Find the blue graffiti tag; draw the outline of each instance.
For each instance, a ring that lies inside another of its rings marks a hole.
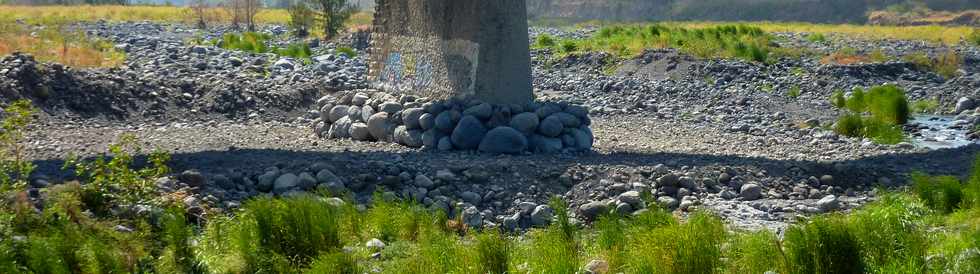
[[[415,77],[413,85],[414,88],[417,89],[425,88],[431,85],[433,76],[433,72],[432,71],[433,67],[430,61],[426,59],[420,61],[420,63],[416,68]]]
[[[381,81],[396,84],[400,83],[403,77],[404,65],[402,59],[401,53],[397,52],[393,52],[389,54],[389,55],[385,63],[385,66],[382,71],[380,77]]]

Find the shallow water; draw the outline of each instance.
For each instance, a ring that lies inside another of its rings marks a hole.
[[[928,128],[921,129],[918,134],[911,136],[913,146],[931,149],[957,148],[974,143],[967,139],[967,129],[962,129],[952,128],[956,123],[955,116],[931,115],[914,115],[909,123],[912,124],[918,124],[926,126]]]

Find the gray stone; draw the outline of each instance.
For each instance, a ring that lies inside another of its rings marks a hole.
[[[307,172],[301,172],[298,178],[298,186],[302,189],[311,189],[317,185],[317,179],[311,174]]]
[[[368,124],[358,122],[351,125],[350,130],[350,137],[355,140],[362,141],[367,141],[372,139],[372,135],[367,125]]]
[[[362,106],[371,98],[367,94],[359,92],[353,96],[352,101],[351,101],[353,105],[358,106]]]
[[[607,205],[604,203],[595,201],[584,204],[579,207],[579,215],[587,221],[591,221],[596,219],[600,214],[606,213],[607,209]]]
[[[719,196],[723,199],[729,200],[737,198],[737,194],[727,189],[722,191],[719,194]]]
[[[556,105],[552,104],[545,104],[545,105],[538,108],[535,112],[539,117],[540,119],[544,119],[551,116],[552,114],[557,113],[561,111],[561,108]]]
[[[437,146],[438,150],[443,151],[448,151],[453,149],[453,145],[450,139],[450,137],[446,136],[441,138],[440,138],[438,143]]]
[[[419,174],[414,178],[414,182],[415,186],[427,189],[430,189],[435,186],[435,183],[429,178],[423,174]]]
[[[344,116],[331,125],[327,135],[331,138],[347,138],[351,137],[350,134],[350,130],[352,123],[348,116]]]
[[[418,118],[419,126],[424,130],[429,130],[434,128],[435,126],[435,116],[429,113],[424,113]]]
[[[435,121],[435,125],[436,129],[440,130],[440,131],[448,133],[452,131],[456,127],[455,122],[452,113],[449,111],[444,111],[436,116]]]
[[[469,206],[463,210],[462,215],[463,222],[468,226],[474,228],[480,228],[483,221],[482,216],[478,210],[475,206]]]
[[[553,217],[554,211],[550,206],[546,205],[537,205],[530,214],[530,221],[532,226],[539,227],[545,227],[550,224]]]
[[[348,109],[348,116],[351,121],[356,122],[363,122],[367,120],[363,120],[362,108],[358,106],[350,106]]]
[[[575,144],[577,149],[584,150],[591,150],[593,146],[594,138],[591,130],[573,129],[572,132],[572,136],[575,140]]]
[[[628,215],[633,212],[633,208],[630,204],[624,203],[616,203],[615,213],[619,215],[624,216]]]
[[[528,134],[534,133],[537,129],[540,122],[539,118],[536,114],[532,113],[522,113],[516,115],[512,118],[510,122],[510,126],[519,131],[523,133]]]
[[[400,144],[410,147],[417,148],[422,147],[423,143],[422,136],[422,132],[418,130],[410,130],[403,126],[398,126],[395,130],[395,140]]]
[[[257,177],[258,181],[257,188],[260,191],[264,192],[268,192],[272,191],[275,179],[279,176],[278,172],[273,171],[269,171]]]
[[[976,107],[975,102],[970,98],[966,97],[962,97],[957,100],[957,101],[954,112],[956,113],[954,114],[959,114],[965,111],[970,110]]]
[[[549,154],[561,152],[563,147],[563,143],[561,139],[555,138],[551,138],[536,134],[535,134],[530,137],[529,142],[529,146],[532,151],[536,153]]]
[[[402,120],[403,124],[409,129],[421,129],[419,118],[424,114],[424,110],[421,108],[407,108],[402,113]]]
[[[381,141],[389,140],[387,133],[390,127],[393,126],[389,122],[389,114],[386,112],[380,112],[371,116],[367,123],[368,129],[371,135],[377,140],[383,140]]]
[[[762,198],[762,188],[756,184],[749,183],[742,186],[740,190],[739,195],[742,199],[747,201],[756,200]]]
[[[273,191],[277,194],[281,194],[293,189],[298,186],[298,178],[295,174],[289,173],[281,175],[275,180]]]
[[[463,201],[473,205],[478,205],[481,203],[482,197],[478,194],[474,192],[468,191],[460,193],[460,197]]]
[[[550,116],[541,121],[538,130],[539,133],[547,137],[557,137],[561,134],[564,127],[560,119],[554,116]]]
[[[657,183],[659,187],[664,187],[666,186],[675,187],[679,185],[679,176],[673,173],[669,173],[664,175],[657,179]]]
[[[831,175],[824,175],[820,177],[819,182],[823,185],[833,185],[835,182],[834,177]]]
[[[429,149],[433,149],[437,148],[439,139],[440,139],[441,135],[438,131],[434,129],[423,131],[422,138],[423,147]]]
[[[237,187],[236,186],[232,180],[227,177],[228,176],[218,174],[213,177],[212,176],[212,181],[218,186],[224,189],[234,189]]]
[[[662,196],[657,198],[657,203],[664,207],[668,209],[674,209],[678,207],[680,203],[678,200],[672,197],[668,196]]]
[[[626,203],[630,205],[634,208],[642,208],[643,204],[640,193],[637,191],[628,191],[619,195],[617,199],[621,202]]]
[[[581,124],[580,120],[575,116],[571,114],[563,112],[559,112],[551,115],[557,117],[562,123],[564,127],[569,128],[578,128]]]
[[[720,174],[718,178],[718,183],[723,184],[721,185],[726,185],[731,181],[732,177],[728,173],[724,173],[724,172]]]
[[[339,182],[341,181],[339,177],[337,177],[334,173],[327,169],[323,169],[318,172],[317,171],[316,179],[318,183]]]
[[[382,103],[379,107],[379,111],[384,112],[389,114],[393,114],[403,110],[403,106],[399,103],[395,102],[384,102],[386,103]]]
[[[509,216],[504,217],[502,222],[502,226],[505,230],[510,231],[514,231],[518,228],[521,215],[518,211],[517,213],[514,214]]]
[[[482,120],[489,119],[493,113],[493,107],[489,104],[484,103],[468,108],[464,110],[463,115],[471,115]]]
[[[365,247],[372,249],[382,249],[386,247],[386,244],[380,240],[375,238],[371,239],[365,243]]]
[[[196,170],[186,170],[177,176],[179,181],[192,187],[200,187],[204,185],[207,181],[205,177],[204,177],[202,173]]]
[[[483,152],[493,153],[514,154],[518,154],[526,150],[528,145],[528,142],[524,135],[512,128],[508,127],[497,127],[487,133],[479,145],[479,150]]]
[[[456,147],[462,149],[477,149],[486,133],[486,129],[476,117],[472,116],[464,116],[456,126],[452,133],[451,137],[452,144]]]
[[[834,195],[827,195],[816,202],[816,206],[820,211],[825,212],[830,212],[839,209],[840,205],[838,198]]]
[[[348,112],[349,108],[348,106],[340,105],[335,105],[330,111],[328,116],[330,120],[331,124],[339,120],[344,117],[348,116]]]
[[[371,116],[375,114],[375,112],[374,108],[368,105],[364,105],[366,106],[361,107],[361,120],[358,121],[361,122],[367,122],[370,118]]]

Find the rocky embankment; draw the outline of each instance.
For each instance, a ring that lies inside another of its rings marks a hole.
[[[135,134],[142,146],[172,152],[175,175],[157,180],[161,193],[186,193],[185,203],[194,210],[233,210],[250,197],[294,194],[316,190],[350,193],[356,202],[369,202],[378,191],[382,198],[414,199],[428,206],[458,213],[471,226],[496,225],[519,229],[542,225],[552,218],[546,201],[555,194],[570,202],[579,221],[587,221],[609,209],[626,215],[658,204],[683,213],[706,207],[741,227],[781,227],[799,215],[855,208],[874,197],[874,185],[899,186],[908,172],[922,170],[940,174],[963,172],[979,149],[977,145],[935,150],[910,143],[889,146],[837,135],[826,129],[837,114],[826,99],[834,89],[894,82],[906,88],[913,99],[936,98],[942,110],[955,108],[960,97],[977,98],[980,74],[967,68],[962,76],[948,80],[901,63],[842,66],[821,65],[815,60],[784,60],[770,66],[731,60],[698,60],[670,50],[650,51],[632,60],[613,60],[618,68],[610,74],[604,68],[611,60],[598,53],[552,63],[548,52],[534,51],[534,81],[537,98],[548,103],[535,106],[506,106],[510,119],[494,118],[504,107],[465,102],[436,104],[408,97],[365,90],[363,57],[350,58],[335,52],[337,45],[321,44],[308,64],[270,55],[243,53],[185,42],[197,32],[180,26],[145,23],[101,24],[79,26],[112,41],[128,53],[125,67],[109,69],[75,69],[53,64],[38,64],[25,55],[6,56],[0,63],[3,102],[29,97],[43,111],[28,132],[28,155],[40,167],[31,182],[34,189],[72,179],[71,172],[60,169],[67,154],[99,155],[122,134]],[[424,129],[439,128],[439,116],[456,130],[471,115],[485,131],[501,125],[558,140],[563,148],[537,154],[512,155],[479,152],[480,142],[473,140],[477,150],[445,152],[437,150],[443,138],[456,147],[451,131],[429,140],[436,150],[410,148],[426,145]],[[317,136],[340,134],[345,118],[360,128],[361,139],[390,139],[413,146]],[[595,138],[589,153],[566,147],[579,147],[575,132],[585,126]],[[962,102],[958,121],[965,128],[977,123],[975,107]],[[382,113],[400,117],[385,119],[377,137],[371,131],[371,119]],[[533,115],[538,125],[533,129],[516,117]],[[976,48],[962,48],[964,58],[976,58]],[[799,97],[786,94],[793,85],[801,87]],[[542,129],[548,119],[562,130]],[[901,52],[902,41],[886,46]],[[805,43],[788,36],[786,44]]]

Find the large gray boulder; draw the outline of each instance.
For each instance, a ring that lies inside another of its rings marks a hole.
[[[540,122],[540,124],[538,128],[538,132],[543,135],[547,137],[555,137],[559,136],[562,132],[564,128],[562,121],[558,117],[554,116],[549,116]]]
[[[756,200],[762,198],[762,189],[759,185],[749,183],[742,186],[740,190],[739,195],[742,199],[747,201]]]
[[[380,112],[375,114],[370,117],[367,123],[368,129],[370,133],[375,139],[380,140],[389,140],[386,134],[391,126],[392,126],[389,121],[389,113],[385,112]]]
[[[294,174],[290,173],[287,173],[280,176],[275,180],[273,190],[277,194],[281,194],[289,191],[298,186],[299,182],[299,178]]]
[[[512,118],[510,122],[510,126],[519,131],[526,134],[530,134],[535,132],[540,122],[539,117],[534,113],[527,112],[516,115]]]
[[[394,136],[396,141],[400,144],[410,147],[414,148],[418,148],[423,146],[423,140],[422,131],[414,129],[409,129],[405,126],[398,126],[395,130]]]
[[[454,146],[458,148],[471,150],[479,147],[481,142],[487,131],[480,121],[475,116],[464,116],[456,126],[451,135],[451,140]]]
[[[332,107],[328,115],[330,122],[333,123],[348,115],[349,106],[339,105],[335,105],[337,106]]]
[[[479,150],[483,152],[509,154],[518,154],[526,150],[528,145],[528,142],[524,135],[512,128],[508,127],[497,127],[487,133],[479,145]]]
[[[346,116],[344,116],[331,125],[328,134],[329,138],[350,138],[350,129],[352,124],[350,118]]]
[[[350,135],[352,139],[360,141],[366,141],[371,139],[372,135],[369,130],[367,124],[363,123],[353,123],[350,128]]]
[[[561,151],[563,147],[563,143],[561,139],[542,136],[542,135],[535,134],[530,137],[529,141],[529,145],[532,151],[536,153],[550,154],[562,152]]]
[[[409,129],[417,129],[421,128],[420,121],[419,123],[420,117],[424,114],[424,110],[421,108],[408,108],[402,112],[402,121],[405,126]]]

